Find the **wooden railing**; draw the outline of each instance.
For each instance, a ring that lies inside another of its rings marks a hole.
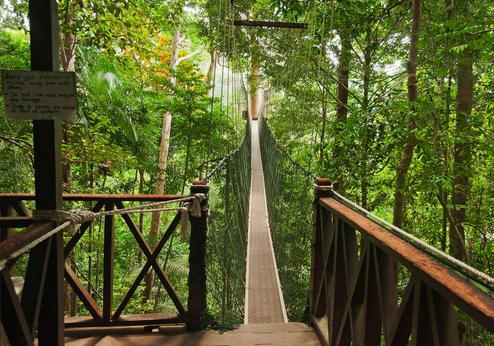
[[[201,217],[189,216],[190,225],[188,289],[188,303],[186,308],[178,295],[163,268],[158,261],[158,256],[180,223],[182,211],[178,211],[154,248],[149,245],[130,214],[104,216],[103,237],[103,289],[100,306],[71,267],[67,262],[63,269],[63,276],[89,313],[91,317],[66,320],[65,327],[112,327],[185,323],[188,329],[194,330],[203,328],[205,323],[206,305],[205,249],[207,229],[207,198],[203,203]],[[28,263],[23,294],[19,300],[14,293],[10,272],[17,259],[9,261],[1,273],[1,312],[0,319],[12,345],[31,344],[36,334],[37,321],[41,319],[38,305],[30,304],[30,296],[39,294],[40,289],[35,289],[35,284],[46,279],[45,274],[30,270],[34,263]],[[24,202],[35,199],[33,194],[0,194],[0,236],[2,240],[0,244],[0,260],[10,258],[12,254],[27,246],[54,229],[54,223],[34,221]],[[134,281],[118,304],[114,303],[115,218],[122,217],[146,261]],[[176,314],[170,315],[159,314],[123,315],[124,310],[149,270],[153,271],[176,308]],[[68,194],[63,196],[65,201],[79,201],[94,202],[93,212],[117,210],[125,208],[127,202],[156,202],[173,200],[184,196],[168,195],[80,195]],[[64,244],[63,255],[66,260],[91,225],[92,221],[81,224],[74,235]],[[198,193],[208,193],[208,186],[203,182],[197,182],[191,186],[191,195]],[[45,240],[29,251],[30,255],[35,251],[49,240]],[[15,228],[26,228],[17,232]]]
[[[331,345],[408,345],[411,340],[411,345],[460,345],[463,329],[459,320],[473,319],[489,332],[494,332],[494,299],[434,259],[340,201],[332,195],[329,180],[317,180],[313,227],[313,243],[310,306],[311,321],[325,343]]]

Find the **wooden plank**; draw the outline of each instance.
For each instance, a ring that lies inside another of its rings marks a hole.
[[[234,20],[234,25],[237,26],[258,27],[269,28],[278,28],[301,29],[307,29],[309,24],[305,23],[281,22],[269,21],[261,21],[241,20]]]
[[[102,314],[98,305],[94,299],[85,288],[81,281],[79,280],[77,276],[69,266],[65,263],[64,270],[66,279],[69,284],[75,292],[81,301],[88,310],[94,320],[102,320],[103,318]]]
[[[48,268],[48,262],[51,250],[52,238],[49,238],[32,249],[29,254],[29,258],[25,277],[25,281],[21,301],[21,305],[23,310],[32,335],[35,335],[44,291],[46,282],[46,275]]]
[[[0,274],[0,298],[1,302],[0,307],[0,316],[2,316],[2,323],[8,338],[11,345],[33,345],[33,339],[15,291],[13,284],[7,271],[2,271]]]
[[[179,316],[171,314],[145,314],[143,315],[124,315],[118,320],[114,320],[109,323],[105,321],[97,319],[93,319],[90,317],[86,317],[66,318],[65,324],[66,328],[80,328],[103,327],[122,327],[139,326],[162,325],[182,323],[184,322],[183,318]]]
[[[168,201],[186,197],[189,197],[185,195],[161,194],[62,194],[63,201],[136,201],[151,202]],[[2,193],[0,196],[0,201],[12,201],[35,200],[35,194],[29,193]]]
[[[332,198],[321,198],[319,204],[328,209],[332,210],[343,218],[349,223],[365,234],[368,239],[399,262],[405,265],[424,282],[440,294],[471,316],[489,330],[494,332],[494,299],[430,257],[369,219]]]
[[[9,217],[0,217],[0,228],[2,228],[2,232],[4,229],[13,228],[25,228],[31,225],[35,221],[30,217],[26,217],[13,216]]]
[[[36,222],[27,228],[23,231],[15,234],[11,236],[0,244],[0,259],[4,259],[10,257],[14,253],[19,250],[24,248],[40,237],[53,230],[53,223],[49,222]]]
[[[31,216],[31,214],[30,212],[23,202],[24,201],[17,200],[11,201],[12,203],[12,205],[18,214],[19,216],[23,216],[27,217]]]

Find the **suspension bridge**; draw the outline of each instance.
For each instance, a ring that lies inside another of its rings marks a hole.
[[[328,179],[318,178],[291,158],[269,129],[269,122],[261,116],[257,121],[247,120],[245,135],[238,148],[225,157],[202,179],[192,183],[189,195],[61,194],[59,121],[35,120],[33,127],[36,194],[0,194],[0,343],[47,346],[72,345],[306,345],[461,345],[472,333],[485,344],[492,343],[494,330],[494,279],[383,220],[339,194]],[[32,70],[51,71],[59,68],[52,52],[58,52],[56,1],[30,1],[32,34],[31,64]],[[115,279],[118,253],[131,252],[121,246],[117,232],[133,240],[132,251],[141,253],[138,271],[133,270],[116,295]],[[141,214],[158,211],[166,213],[165,229],[152,244],[140,231]],[[135,300],[149,272],[155,273],[156,295],[166,301],[166,308],[152,310]],[[186,234],[188,267],[179,269],[180,275],[172,275],[168,255],[178,233]],[[73,250],[86,250],[89,242],[91,252],[98,252],[102,258],[95,266],[78,262]],[[64,317],[65,292],[71,292],[80,304],[79,316]],[[273,23],[228,20],[236,25],[273,27]],[[63,208],[69,206],[90,206],[85,211]],[[307,27],[279,22],[275,27]],[[25,269],[21,278],[13,275],[21,268]]]
[[[314,182],[312,174],[293,161],[273,136],[265,119],[261,117],[259,121],[248,122],[245,136],[239,148],[223,159],[206,180],[192,184],[190,196],[150,195],[64,195],[66,201],[96,201],[91,212],[66,221],[71,212],[62,215],[55,230],[51,221],[41,219],[27,209],[25,202],[35,198],[32,194],[0,194],[1,214],[0,225],[5,239],[0,245],[2,320],[5,334],[13,345],[32,344],[42,320],[42,310],[33,315],[33,297],[40,296],[39,274],[31,270],[44,264],[29,261],[21,294],[9,272],[23,253],[34,255],[52,236],[62,233],[65,224],[81,223],[65,245],[64,255],[67,259],[95,218],[104,217],[104,288],[101,298],[97,300],[70,265],[65,264],[62,271],[67,282],[87,309],[89,315],[65,319],[65,343],[69,345],[129,345],[162,344],[232,345],[251,344],[335,345],[355,343],[361,345],[405,345],[411,342],[420,345],[460,345],[466,327],[475,325],[475,331],[489,336],[494,329],[493,279],[417,239],[349,201],[334,190],[329,180],[316,179],[314,195],[310,191]],[[115,219],[121,216],[147,260],[126,294],[118,302],[113,295],[115,236]],[[178,295],[158,259],[160,253],[181,223],[189,224],[191,228],[187,303]],[[123,315],[124,310],[149,269],[154,271],[178,312],[174,314]],[[131,214],[160,210],[177,213],[153,250],[137,229]],[[242,323],[239,328],[223,333],[205,329],[209,318],[223,319],[228,316]],[[295,256],[300,245],[313,250],[308,262]],[[298,238],[283,240],[282,234],[285,227],[295,228]],[[289,321],[287,310],[303,314],[305,323]],[[304,297],[300,299],[289,288],[293,283]],[[130,207],[123,204],[137,201],[145,204]],[[11,228],[28,227],[12,235]],[[299,273],[285,272],[290,267],[299,268]],[[208,315],[208,308],[217,312],[217,316]],[[303,278],[306,282],[297,282],[296,275]],[[288,224],[289,215],[297,224]],[[297,306],[303,306],[305,311],[297,311]],[[42,271],[48,279],[46,266]]]

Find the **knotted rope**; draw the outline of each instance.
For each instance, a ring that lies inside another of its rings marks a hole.
[[[189,211],[191,216],[197,217],[201,217],[202,208],[201,207],[202,202],[206,199],[206,194],[198,193],[193,196],[172,200],[152,203],[109,211],[93,212],[88,210],[74,209],[68,211],[62,210],[35,210],[33,213],[33,219],[36,221],[51,221],[59,223],[63,223],[68,222],[73,225],[82,224],[93,220],[98,217],[105,216],[111,216],[138,213],[150,212],[173,211],[182,211],[182,221],[187,221],[187,218]],[[169,208],[160,206],[173,203],[186,203],[181,207]]]

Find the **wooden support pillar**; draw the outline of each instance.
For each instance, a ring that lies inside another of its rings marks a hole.
[[[324,314],[324,304],[320,303],[316,305],[318,299],[319,287],[321,284],[322,276],[324,268],[324,254],[323,239],[324,225],[321,224],[321,209],[319,205],[319,198],[330,196],[332,189],[332,183],[330,179],[318,178],[315,182],[315,197],[313,211],[312,230],[313,228],[312,237],[311,272],[311,282],[309,301],[309,305],[310,315],[319,318]],[[320,299],[324,299],[324,295],[322,294]]]
[[[187,330],[197,330],[204,329],[207,324],[206,280],[206,264],[205,259],[206,255],[206,251],[208,207],[208,201],[207,199],[202,202],[202,208],[201,217],[195,217],[190,215],[191,232],[190,239],[188,287],[187,326]],[[208,194],[209,188],[206,180],[201,181],[194,181],[190,190],[191,194],[201,193]]]
[[[61,159],[60,151],[61,145],[61,124],[59,120],[38,120],[33,122],[34,162],[36,202],[36,209],[53,210],[62,208]],[[31,256],[37,256],[30,259],[30,263],[39,263],[44,262],[45,257],[49,255],[46,276],[42,286],[41,305],[38,328],[38,342],[40,346],[48,345],[55,346],[64,345],[64,315],[63,311],[64,299],[63,270],[63,235],[59,233],[53,237],[47,251],[33,251]],[[59,44],[58,13],[56,0],[29,0],[30,35],[31,59],[31,69],[35,71],[55,71],[59,69]],[[32,279],[26,276],[26,282]],[[36,310],[35,306],[30,308]]]
[[[104,226],[104,272],[103,295],[103,320],[108,323],[111,322],[113,301],[113,287],[114,265],[114,215],[110,215],[105,217]],[[110,211],[114,209],[114,204],[108,201],[105,205],[105,210]]]

